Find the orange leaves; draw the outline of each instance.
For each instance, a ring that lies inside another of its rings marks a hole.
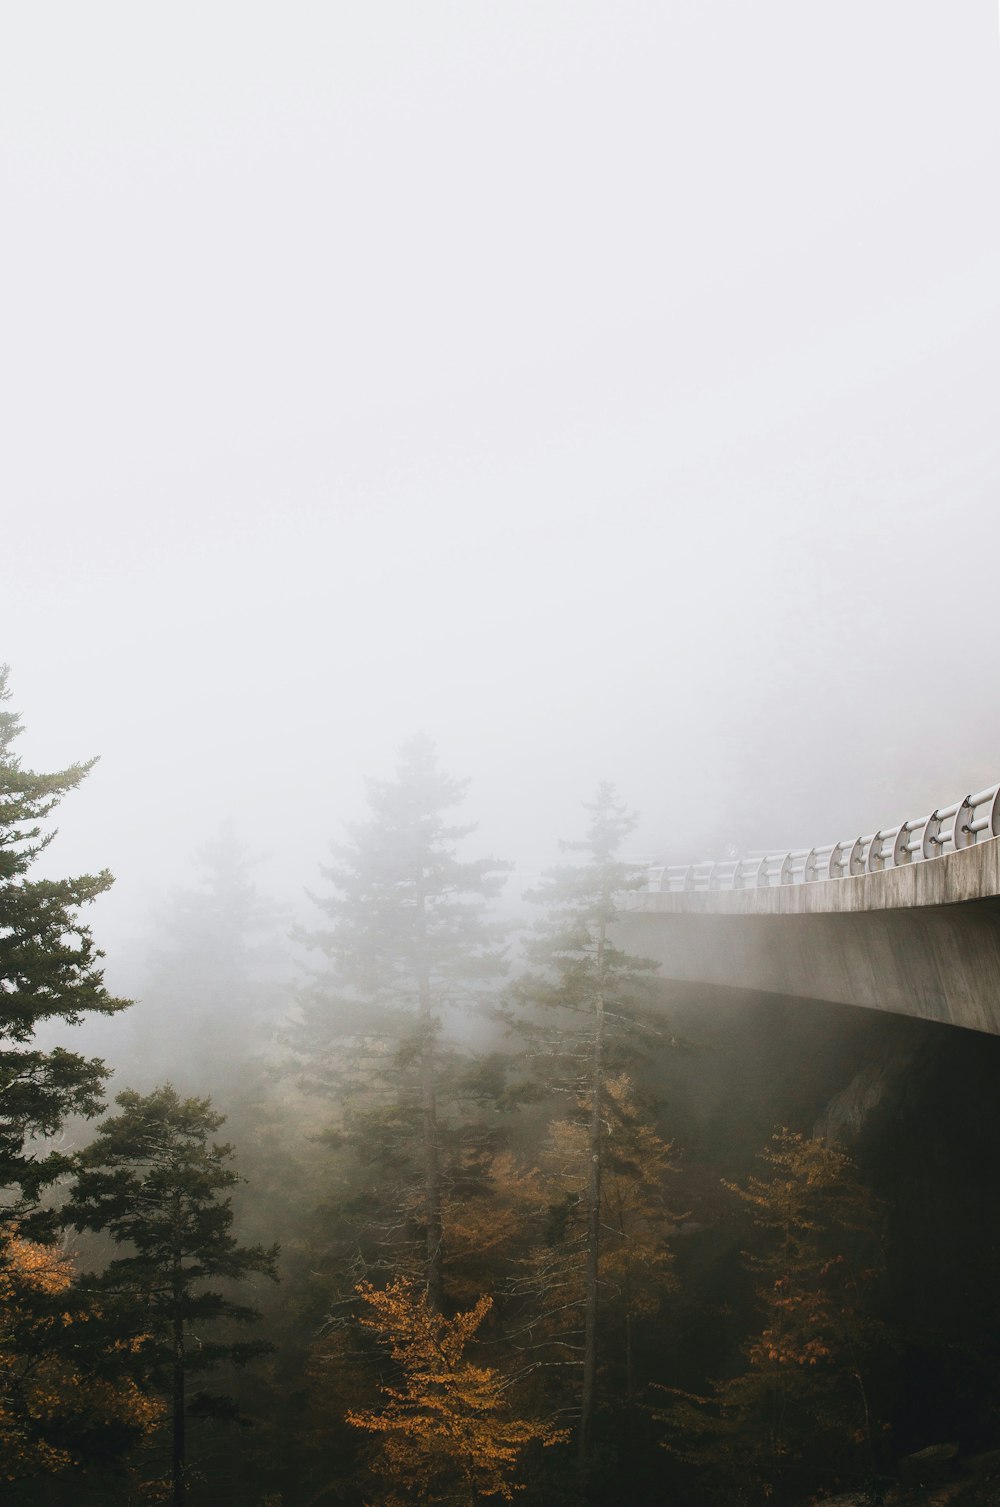
[[[0,1449],[2,1475],[8,1480],[56,1473],[76,1463],[75,1452],[61,1441],[68,1437],[77,1438],[108,1428],[120,1432],[124,1427],[138,1438],[154,1430],[163,1416],[163,1405],[144,1394],[129,1376],[118,1376],[112,1381],[89,1370],[75,1343],[71,1352],[57,1347],[59,1331],[90,1322],[91,1313],[51,1302],[72,1291],[73,1262],[59,1252],[29,1240],[9,1226],[0,1233]],[[141,1339],[123,1343],[125,1348],[140,1347]],[[111,1343],[110,1351],[124,1346]]]
[[[29,1291],[55,1295],[68,1289],[72,1279],[72,1263],[49,1247],[43,1246],[19,1236],[14,1228],[8,1227],[0,1232],[4,1257],[0,1266],[0,1304],[5,1308]]]
[[[852,1438],[857,1433],[859,1408],[865,1423],[861,1438],[866,1440],[868,1428],[861,1359],[878,1339],[879,1327],[867,1314],[866,1290],[878,1270],[869,1257],[879,1248],[881,1210],[859,1179],[848,1153],[823,1141],[779,1129],[762,1158],[773,1170],[770,1179],[755,1177],[733,1191],[749,1206],[756,1231],[749,1263],[762,1279],[757,1291],[767,1323],[744,1350],[750,1369],[746,1375],[720,1387],[720,1395],[765,1418],[773,1406],[787,1429],[799,1413],[814,1434],[824,1427]]]
[[[765,1359],[777,1365],[814,1366],[823,1360],[831,1358],[833,1353],[829,1345],[818,1338],[804,1338],[772,1329],[764,1331],[757,1342],[748,1349],[748,1356],[753,1363]]]
[[[381,1409],[349,1410],[347,1420],[355,1427],[384,1437],[377,1469],[396,1495],[385,1500],[437,1502],[464,1500],[471,1504],[492,1497],[509,1500],[518,1488],[514,1474],[523,1450],[533,1442],[548,1446],[566,1437],[561,1430],[513,1416],[506,1403],[504,1378],[492,1368],[477,1366],[465,1355],[492,1306],[492,1299],[482,1295],[472,1308],[449,1319],[430,1311],[425,1295],[415,1285],[398,1279],[382,1291],[365,1282],[357,1289],[370,1311],[359,1322],[389,1346],[400,1378],[381,1387],[385,1403]]]
[[[747,1207],[751,1221],[746,1258],[756,1276],[762,1326],[744,1347],[745,1372],[713,1383],[711,1397],[698,1399],[675,1394],[671,1409],[660,1416],[672,1436],[667,1445],[689,1461],[745,1487],[750,1480],[764,1497],[778,1481],[788,1486],[806,1453],[842,1462],[846,1440],[859,1452],[869,1448],[872,1421],[863,1370],[880,1336],[880,1325],[868,1312],[868,1287],[878,1271],[882,1215],[878,1202],[860,1180],[851,1158],[842,1149],[780,1129],[762,1156],[771,1176],[750,1177],[744,1186],[727,1185]]]

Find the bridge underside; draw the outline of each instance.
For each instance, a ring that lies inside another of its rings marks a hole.
[[[849,1004],[941,1022],[1000,1035],[1000,838],[938,859],[856,878],[759,890],[640,894],[621,918],[621,941],[629,950],[660,961],[666,978]]]

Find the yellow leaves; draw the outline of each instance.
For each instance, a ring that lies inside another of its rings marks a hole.
[[[810,1441],[828,1432],[840,1449],[846,1437],[861,1443],[868,1438],[867,1409],[860,1366],[879,1332],[878,1322],[866,1315],[865,1287],[878,1272],[871,1258],[881,1243],[881,1207],[858,1177],[848,1153],[821,1140],[779,1129],[762,1157],[771,1175],[749,1178],[744,1186],[727,1184],[748,1209],[753,1227],[749,1263],[759,1276],[758,1294],[764,1325],[743,1350],[749,1367],[744,1374],[714,1383],[706,1427],[711,1453],[745,1476],[748,1459],[763,1474],[780,1454],[792,1459]]]
[[[0,1231],[0,1249],[2,1256],[0,1267],[0,1307],[5,1307],[15,1301],[20,1294],[32,1291],[52,1295],[65,1291],[71,1285],[73,1270],[71,1261],[50,1248],[20,1237],[13,1226],[7,1226]]]
[[[116,1351],[131,1354],[138,1354],[152,1341],[152,1337],[149,1333],[132,1336],[123,1340],[116,1340],[112,1348]]]
[[[398,1280],[382,1291],[365,1282],[357,1289],[370,1311],[360,1322],[390,1346],[393,1358],[402,1370],[401,1382],[382,1386],[383,1408],[347,1411],[347,1420],[353,1427],[384,1436],[379,1470],[404,1501],[480,1500],[495,1496],[508,1501],[519,1488],[513,1477],[519,1457],[528,1443],[554,1444],[566,1437],[564,1430],[512,1416],[506,1402],[504,1378],[493,1369],[476,1365],[464,1355],[492,1307],[492,1299],[483,1294],[472,1308],[449,1319],[430,1311],[424,1294],[413,1284]]]
[[[546,1213],[548,1201],[538,1169],[532,1165],[521,1165],[509,1152],[500,1152],[489,1160],[487,1185],[471,1197],[465,1192],[445,1196],[443,1211],[445,1245],[449,1255],[450,1292],[457,1301],[474,1302],[476,1295],[496,1272],[498,1263],[513,1255],[523,1241],[526,1229]]]
[[[130,1377],[109,1380],[82,1370],[77,1353],[63,1354],[56,1347],[59,1331],[89,1322],[91,1316],[84,1310],[46,1308],[44,1300],[60,1297],[72,1287],[73,1265],[67,1256],[29,1240],[9,1226],[0,1232],[0,1457],[8,1480],[60,1472],[76,1463],[73,1453],[55,1441],[69,1434],[76,1437],[103,1426],[132,1429],[140,1436],[157,1427],[165,1412],[163,1404],[146,1396]],[[110,1349],[133,1349],[133,1341],[112,1345]]]

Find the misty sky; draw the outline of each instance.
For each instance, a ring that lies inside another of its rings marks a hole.
[[[712,854],[729,838],[749,847],[829,840],[925,810],[1000,777],[1000,710],[995,673],[1000,364],[1000,46],[996,0],[655,0],[452,0],[136,5],[7,5],[0,20],[4,437],[0,458],[5,526],[0,645],[25,722],[24,759],[44,769],[100,752],[89,786],[66,803],[51,863],[64,871],[109,865],[120,878],[104,924],[140,913],[152,888],[182,880],[190,852],[229,814],[286,894],[313,883],[328,840],[362,805],[364,775],[389,772],[397,745],[418,727],[437,739],[447,767],[470,776],[479,845],[531,867],[579,825],[579,805],[606,776],[643,815],[635,849],[680,861]]]

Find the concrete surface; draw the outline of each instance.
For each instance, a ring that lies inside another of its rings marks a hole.
[[[755,890],[640,894],[632,898],[620,921],[620,941],[629,950],[657,960],[668,978],[862,1006],[1000,1034],[1000,838],[943,857],[859,877]]]

